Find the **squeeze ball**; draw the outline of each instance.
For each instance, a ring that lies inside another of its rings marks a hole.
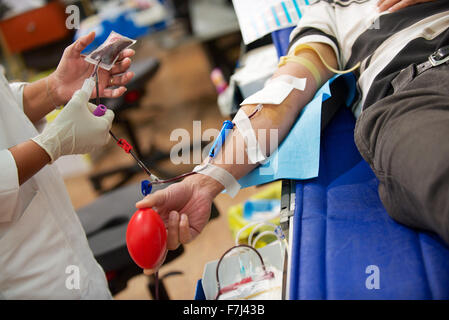
[[[165,257],[167,242],[167,234],[165,226],[162,220],[157,212],[150,208],[146,208],[137,210],[130,220],[127,228],[126,239],[128,251],[131,257],[138,266],[144,269],[153,269],[159,265]]]

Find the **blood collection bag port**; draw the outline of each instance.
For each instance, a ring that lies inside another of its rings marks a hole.
[[[96,49],[86,56],[85,59],[88,62],[97,65],[100,61],[99,66],[102,68],[109,71],[117,60],[119,56],[120,52],[134,44],[137,41],[121,35],[116,32],[112,31],[109,35],[105,42]]]

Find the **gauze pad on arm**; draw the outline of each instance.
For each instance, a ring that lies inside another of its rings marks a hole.
[[[250,162],[254,164],[264,161],[266,158],[261,149],[259,144],[254,130],[251,124],[250,120],[242,108],[237,113],[233,120],[236,127],[244,139],[246,146],[247,155]],[[262,107],[262,105],[258,105],[258,109]]]

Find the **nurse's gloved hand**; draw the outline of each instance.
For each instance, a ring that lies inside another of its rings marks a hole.
[[[107,110],[106,114],[101,117],[96,117],[92,113],[96,106],[88,102],[89,96],[86,92],[79,90],[74,95],[54,121],[47,125],[42,133],[36,137],[32,139],[47,152],[53,162],[63,155],[76,154],[85,154],[105,145],[110,139],[109,131],[112,125],[114,114],[111,110]]]

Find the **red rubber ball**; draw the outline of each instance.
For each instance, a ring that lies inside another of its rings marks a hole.
[[[159,265],[165,257],[167,237],[165,225],[157,212],[150,208],[144,208],[135,212],[128,224],[126,235],[126,239],[128,251],[131,257],[138,266],[144,269],[153,269]]]

